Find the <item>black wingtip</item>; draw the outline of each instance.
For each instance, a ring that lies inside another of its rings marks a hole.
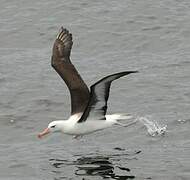
[[[123,71],[125,72],[116,73],[118,74],[127,75],[133,73],[139,73],[139,71]]]
[[[125,72],[132,73],[139,73],[139,71],[127,71]]]

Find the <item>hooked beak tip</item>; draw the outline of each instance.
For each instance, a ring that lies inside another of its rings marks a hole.
[[[40,139],[42,138],[42,137],[41,133],[40,133],[36,136]]]

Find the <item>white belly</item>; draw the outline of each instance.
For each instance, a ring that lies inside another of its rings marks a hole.
[[[82,135],[87,134],[100,130],[110,127],[115,123],[109,121],[103,120],[90,120],[88,121],[87,121],[80,123],[73,124],[72,126],[68,126],[68,127],[64,129],[64,133],[66,134],[75,135]]]

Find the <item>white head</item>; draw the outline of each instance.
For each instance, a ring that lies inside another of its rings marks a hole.
[[[51,121],[53,122],[49,123],[48,127],[42,131],[42,132],[38,134],[38,138],[41,138],[47,134],[51,133],[52,131],[52,133],[55,132],[59,132],[63,131],[64,125],[64,121]]]

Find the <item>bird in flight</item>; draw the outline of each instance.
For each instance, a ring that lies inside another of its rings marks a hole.
[[[90,133],[110,127],[115,124],[126,126],[119,122],[119,120],[129,118],[125,115],[120,114],[106,115],[107,109],[107,102],[109,97],[110,87],[112,82],[117,79],[124,76],[128,75],[132,73],[136,73],[139,71],[125,71],[109,75],[101,79],[94,84],[90,87],[90,91],[85,83],[72,63],[70,59],[71,50],[73,43],[72,38],[72,34],[65,28],[61,27],[60,31],[57,36],[53,46],[53,50],[52,54],[51,65],[64,81],[66,84],[70,92],[71,102],[71,115],[68,120],[59,120],[50,122],[47,128],[45,128],[42,132],[38,134],[38,137],[41,138],[47,134],[55,132],[61,132],[69,135],[73,135],[76,139],[77,138]]]

